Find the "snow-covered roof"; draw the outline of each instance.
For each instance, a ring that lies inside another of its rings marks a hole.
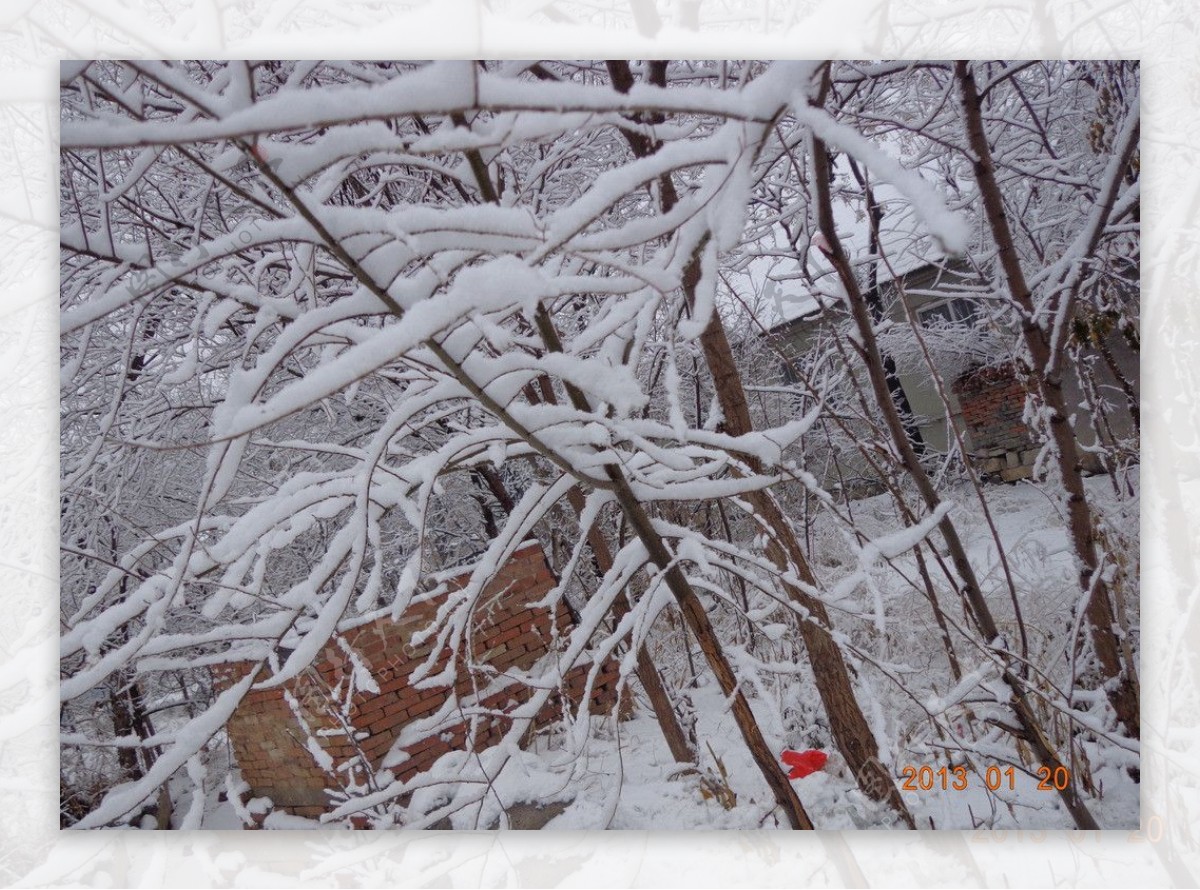
[[[884,283],[906,276],[919,269],[946,260],[946,254],[936,240],[930,235],[918,209],[896,189],[884,182],[874,185],[875,197],[883,213],[879,232],[880,248],[878,255],[871,254],[869,228],[860,202],[853,204],[842,202],[835,204],[834,213],[839,236],[852,264],[865,271],[869,263],[878,261],[878,281]],[[760,321],[766,328],[771,329],[817,312],[823,303],[842,298],[843,292],[831,265],[822,253],[814,247],[810,247],[806,256],[807,276],[798,261],[789,262],[775,256],[768,270],[762,273]]]

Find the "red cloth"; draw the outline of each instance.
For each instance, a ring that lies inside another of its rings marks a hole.
[[[803,778],[822,768],[827,761],[828,755],[818,750],[808,750],[801,752],[786,750],[782,753],[782,762],[792,768],[788,778],[793,779]]]

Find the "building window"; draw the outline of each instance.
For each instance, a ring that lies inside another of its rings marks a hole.
[[[918,315],[923,326],[928,328],[959,324],[974,326],[979,320],[979,307],[975,301],[964,298],[954,298],[918,310]]]

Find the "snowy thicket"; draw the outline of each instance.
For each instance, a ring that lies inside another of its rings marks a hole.
[[[497,569],[530,536],[542,541],[578,626],[521,681],[535,690],[503,743],[471,757],[448,755],[432,773],[404,784],[376,764],[330,779],[338,824],[363,815],[376,827],[486,824],[518,800],[574,800],[556,826],[906,827],[1133,825],[1137,798],[1137,382],[1121,374],[1107,344],[1118,335],[1137,348],[1138,68],[1106,63],[65,62],[62,66],[62,776],[64,825],[130,825],[153,808],[164,827],[207,826],[217,790],[237,787],[222,728],[248,688],[296,679],[348,621],[401,616],[440,568],[473,565],[469,586],[446,599],[427,635],[457,652],[478,596]],[[1015,366],[1027,391],[1026,420],[1044,449],[1024,495],[983,488],[967,460],[922,452],[895,397],[896,360],[941,380],[940,353]],[[881,285],[915,262],[958,263],[986,282],[979,327],[932,331],[884,320],[882,301],[906,297]],[[636,715],[629,724],[579,711],[531,736],[530,721],[574,663],[610,656],[619,659]],[[770,336],[770,283],[783,281],[842,322],[809,356],[783,356]],[[838,456],[852,452],[881,494],[856,502],[837,486]],[[905,767],[962,770],[970,789],[905,788]],[[790,780],[779,758],[787,749],[819,749],[832,755],[819,776]],[[226,691],[214,691],[209,666],[250,660],[251,675]],[[1091,416],[1101,438],[1077,438],[1071,414]],[[1048,791],[1032,790],[1041,772],[1070,778]],[[988,789],[992,766],[1020,780]],[[457,701],[459,720],[486,695]],[[1084,456],[1103,474],[1083,479]]]

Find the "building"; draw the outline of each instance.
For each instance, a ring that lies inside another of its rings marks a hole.
[[[1025,422],[1026,386],[1009,359],[1020,336],[1000,320],[1011,316],[1004,298],[961,263],[943,262],[919,265],[878,286],[877,331],[881,350],[892,362],[907,406],[910,435],[929,454],[945,454],[953,450],[955,427],[962,436],[968,458],[985,477],[1013,481],[1031,476],[1040,448]],[[1090,470],[1100,469],[1095,443],[1123,443],[1137,451],[1138,356],[1136,331],[1117,331],[1112,314],[1076,319],[1072,335],[1084,340],[1083,354],[1090,371],[1081,385],[1080,376],[1070,372],[1063,378],[1067,403],[1081,408],[1071,419]],[[814,356],[851,322],[843,306],[835,301],[811,302],[793,317],[772,327],[771,334],[791,361],[784,374],[796,383]],[[910,326],[909,313],[920,326],[928,360]],[[845,464],[868,476],[871,472],[847,453]],[[939,373],[947,397],[943,400],[930,368],[930,360]],[[839,396],[832,395],[832,410],[839,408]]]

